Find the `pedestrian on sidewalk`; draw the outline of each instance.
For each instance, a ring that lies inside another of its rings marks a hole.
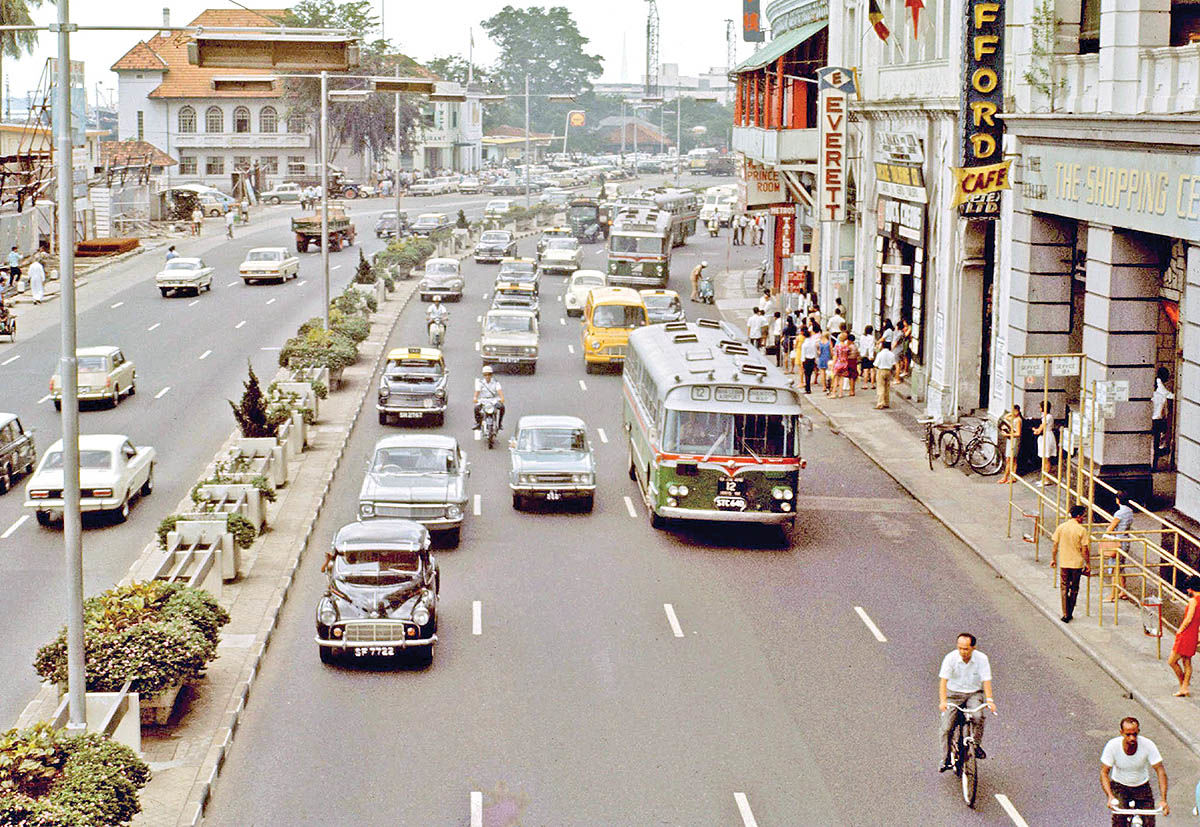
[[[1041,460],[1041,476],[1037,484],[1038,487],[1044,487],[1047,479],[1051,478],[1051,470],[1052,460],[1057,459],[1057,445],[1054,430],[1055,420],[1051,412],[1051,403],[1047,399],[1041,403],[1042,416],[1040,424],[1033,429],[1033,434],[1038,437],[1038,455]]]
[[[202,209],[198,206],[192,211],[191,218],[193,235],[199,236],[201,234],[204,216]]]
[[[828,329],[832,336],[837,337],[846,329],[846,320],[839,305],[834,311],[828,322]]]
[[[764,290],[763,295],[759,298],[757,306],[764,314],[770,317],[773,312],[775,307],[775,303],[773,299],[771,290],[768,288]]]
[[[10,286],[16,285],[21,275],[20,266],[20,256],[17,246],[13,245],[7,257],[6,264],[8,272]]]
[[[847,335],[844,331],[837,335],[837,343],[833,352],[832,383],[830,398],[836,399],[843,397],[844,385],[848,377],[850,347]]]
[[[707,266],[707,261],[701,261],[691,272],[691,293],[690,300],[693,302],[699,302],[699,286],[704,270]]]
[[[876,344],[873,325],[867,325],[861,340],[860,351],[862,355],[860,362],[861,374],[865,388],[874,388],[874,359],[876,351]]]
[[[874,363],[874,373],[876,393],[876,409],[886,409],[890,407],[890,390],[891,374],[896,362],[894,354],[890,351],[890,346],[888,340],[881,340],[877,348]]]
[[[760,309],[756,307],[753,310],[747,322],[747,335],[752,345],[753,345],[761,351],[763,349],[766,332],[769,323],[767,319]]]
[[[1175,399],[1175,395],[1170,391],[1166,384],[1170,379],[1170,373],[1166,367],[1159,367],[1156,372],[1155,389],[1152,396],[1152,437],[1153,441],[1152,458],[1152,469],[1157,469],[1159,457],[1169,454],[1169,446],[1167,438],[1169,427],[1169,419],[1167,415],[1168,401]]]
[[[782,343],[783,331],[783,321],[781,311],[775,311],[773,315],[769,317],[769,324],[766,353],[776,357],[777,366],[781,365],[781,354],[783,351]]]
[[[1113,603],[1118,599],[1120,591],[1124,589],[1124,576],[1121,572],[1120,552],[1128,555],[1131,545],[1129,539],[1121,539],[1123,535],[1131,529],[1134,513],[1129,504],[1128,495],[1122,491],[1117,491],[1114,496],[1115,506],[1112,519],[1106,529],[1106,540],[1110,536],[1114,537],[1113,541],[1108,543],[1102,554],[1102,565],[1106,571],[1111,570],[1111,593],[1108,600]]]
[[[1190,697],[1190,681],[1192,674],[1192,659],[1196,653],[1200,626],[1200,578],[1189,576],[1181,586],[1181,590],[1187,594],[1189,599],[1184,617],[1180,624],[1167,665],[1172,669],[1179,681],[1179,689],[1173,694],[1177,697]]]
[[[236,220],[236,215],[233,210],[231,210],[225,214],[225,226],[227,238],[232,240],[234,237],[234,224]]]
[[[793,312],[787,314],[783,321],[780,344],[778,364],[787,372],[792,372],[792,354],[799,331],[796,320],[796,316]]]
[[[1017,479],[1016,464],[1023,424],[1023,416],[1019,405],[1014,404],[1009,413],[1002,417],[998,426],[999,435],[1004,438],[1005,464],[1004,473],[998,481],[998,485],[1013,482]]]
[[[756,238],[755,243],[757,245],[763,245],[764,241],[766,222],[764,216],[760,214],[755,217],[755,234]]]
[[[853,397],[856,396],[856,388],[859,375],[859,367],[861,359],[861,354],[854,333],[847,333],[849,348],[847,364],[847,378],[849,385],[849,396]]]
[[[816,371],[817,359],[819,351],[820,337],[819,330],[804,328],[804,337],[798,350],[800,358],[799,368],[803,371],[806,394],[811,394],[812,380],[813,376]]]
[[[1082,524],[1089,510],[1086,505],[1074,505],[1070,511],[1070,518],[1059,525],[1052,534],[1052,557],[1050,566],[1059,568],[1062,614],[1061,621],[1068,624],[1072,619],[1078,595],[1081,576],[1088,576],[1090,572],[1089,564],[1090,542],[1087,530]]]
[[[1155,809],[1155,802],[1150,783],[1150,769],[1155,770],[1161,795],[1162,815],[1169,815],[1168,794],[1168,779],[1160,752],[1154,742],[1139,735],[1140,725],[1137,718],[1127,717],[1120,721],[1120,736],[1107,741],[1101,756],[1101,783],[1109,808]],[[1111,820],[1112,827],[1124,827],[1129,824],[1129,816],[1113,814]],[[1155,827],[1155,816],[1142,816],[1144,827]]]
[[[35,304],[40,304],[44,297],[44,289],[46,276],[40,252],[35,254],[29,269],[30,281],[30,292]]]
[[[819,336],[817,362],[817,376],[818,382],[825,394],[829,396],[829,369],[833,356],[830,335],[828,331],[822,331]]]

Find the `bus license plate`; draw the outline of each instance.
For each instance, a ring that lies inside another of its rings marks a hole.
[[[719,495],[714,498],[714,504],[718,510],[743,511],[747,509],[747,500],[743,497],[723,496]]]
[[[546,492],[546,499],[552,501],[561,500],[561,494],[557,491],[550,490]]]
[[[395,647],[389,646],[368,646],[364,647],[354,647],[353,652],[354,657],[393,657],[395,654]]]
[[[509,364],[517,363],[520,360],[516,357],[500,357],[499,361],[502,363]]]
[[[714,501],[715,507],[720,510],[743,511],[747,508],[747,502],[744,493],[744,481],[737,478],[726,477],[721,480]]]

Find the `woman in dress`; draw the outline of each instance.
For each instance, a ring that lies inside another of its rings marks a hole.
[[[1049,401],[1043,401],[1041,407],[1042,415],[1040,424],[1033,429],[1033,434],[1038,437],[1038,454],[1041,460],[1041,477],[1037,483],[1038,487],[1044,487],[1046,482],[1051,476],[1051,461],[1057,457],[1057,447],[1054,429],[1055,421],[1051,411],[1051,405]]]
[[[1188,578],[1183,588],[1189,598],[1184,617],[1180,624],[1168,663],[1179,681],[1179,689],[1173,694],[1177,697],[1190,697],[1190,681],[1192,673],[1191,661],[1197,650],[1198,630],[1200,624],[1200,578],[1193,576]]]
[[[838,338],[838,342],[833,352],[832,389],[831,398],[841,398],[843,394],[843,384],[849,373],[849,363],[850,347],[847,332],[841,332]]]
[[[1005,464],[1004,473],[998,481],[999,485],[1014,482],[1017,478],[1016,467],[1017,455],[1019,448],[1023,419],[1019,405],[1014,404],[1010,412],[1001,419],[999,429],[1001,436],[1005,438]]]
[[[829,395],[829,368],[832,357],[832,353],[830,341],[830,336],[828,332],[821,332],[819,340],[817,362],[817,379],[819,384],[824,390],[826,395]]]
[[[911,366],[911,326],[906,319],[902,319],[895,333],[895,343],[893,348],[897,361],[897,381],[902,380],[909,375]]]

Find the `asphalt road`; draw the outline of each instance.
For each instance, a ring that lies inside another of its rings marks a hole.
[[[572,413],[588,421],[600,465],[594,513],[514,512],[507,492],[507,450],[488,450],[471,437],[470,389],[480,366],[474,343],[495,267],[467,263],[467,298],[451,308],[447,353],[451,371],[451,410],[443,430],[466,444],[478,514],[469,516],[460,547],[436,553],[442,572],[439,645],[433,666],[324,666],[317,658],[312,614],[324,587],[319,562],[336,529],[354,518],[362,470],[377,437],[394,432],[365,407],[264,663],[205,819],[213,825],[358,824],[450,825],[471,823],[472,797],[481,793],[486,824],[563,825],[720,825],[1009,824],[1107,824],[1097,780],[1098,754],[1124,714],[1141,715],[1144,733],[1157,741],[1175,783],[1171,804],[1182,814],[1200,764],[1069,642],[850,444],[821,426],[808,438],[797,529],[789,545],[776,532],[706,526],[655,532],[626,474],[617,375],[585,375],[577,321],[562,316],[563,278],[544,279],[541,351],[536,376],[501,376],[508,402],[507,432],[523,413]],[[993,663],[1000,716],[989,721],[977,813],[965,809],[953,779],[936,772],[936,671],[960,630],[974,631]],[[676,254],[672,287],[681,291],[697,257],[748,267],[763,248],[729,248],[727,231],[719,240],[698,237]],[[422,341],[422,306],[413,305],[398,324],[392,346]],[[585,266],[599,266],[603,253],[593,244]]]

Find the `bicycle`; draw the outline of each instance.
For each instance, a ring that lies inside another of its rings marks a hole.
[[[1142,816],[1158,816],[1164,814],[1161,805],[1153,809],[1139,809],[1132,806],[1134,802],[1129,802],[1130,806],[1126,808],[1116,807],[1112,807],[1110,802],[1109,809],[1115,815],[1122,815],[1127,817],[1125,820],[1126,827],[1144,827],[1145,822]]]
[[[987,435],[984,422],[978,419],[973,426],[961,423],[945,426],[938,440],[938,451],[946,467],[954,467],[964,455],[971,470],[980,475],[989,476],[999,472],[1002,464],[1002,459],[998,444]],[[964,444],[963,433],[969,434]]]
[[[967,710],[953,703],[948,703],[948,707],[956,710],[955,716],[950,735],[950,763],[961,782],[962,797],[969,808],[974,808],[975,804],[978,778],[978,759],[976,755],[976,743],[968,716],[986,708],[986,703]]]
[[[943,435],[948,431],[944,430],[955,426],[939,423],[935,418],[921,418],[916,421],[925,426],[925,434],[924,438],[929,469],[933,470],[933,461],[940,456],[941,446],[941,438],[934,435],[939,432]]]

